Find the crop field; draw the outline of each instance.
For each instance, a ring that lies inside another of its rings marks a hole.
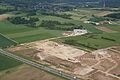
[[[47,39],[49,38],[62,36],[62,33],[65,31],[57,30],[52,30],[46,29],[43,27],[35,28],[29,27],[22,25],[16,25],[11,23],[6,20],[4,20],[0,22],[0,27],[1,25],[0,29],[0,33],[1,33],[13,39],[14,40],[15,40],[20,43],[30,42],[33,41]],[[70,19],[66,19],[54,16],[47,16],[41,15],[37,15],[32,17],[38,17],[39,19],[39,21],[37,23],[39,26],[42,20],[47,20],[58,21],[62,23],[72,23],[76,25],[82,25],[89,31],[95,33],[99,33],[103,32],[95,28],[90,24],[85,24],[77,20]],[[24,14],[22,15],[22,12],[21,15],[21,16],[26,16]],[[16,16],[20,15],[19,13],[18,15],[14,15]],[[63,26],[61,27],[65,27],[67,26]],[[69,27],[68,25],[67,27]]]
[[[1,21],[0,24],[0,33],[8,35],[6,34],[12,34],[21,32],[25,32],[28,31],[33,30],[33,28],[29,28],[23,25],[15,25],[7,21]]]
[[[14,59],[6,57],[7,56],[0,55],[0,71],[1,71],[15,67],[22,64],[21,62],[18,62]]]
[[[0,24],[1,28],[0,26],[0,32],[5,35],[15,40],[20,43],[22,42],[33,41],[44,39],[47,39],[53,37],[61,36],[62,32],[63,31],[51,30],[45,29],[41,27],[39,28],[33,28],[22,25],[15,25],[11,23],[10,23],[7,21],[1,21]]]
[[[39,23],[43,20],[49,20],[62,22],[71,22],[73,20],[68,19],[60,18],[62,17],[51,16],[39,15],[33,17],[38,17],[40,19],[38,23]]]
[[[82,9],[80,9],[76,10],[67,12],[64,13],[71,14],[72,15],[71,19],[72,18],[75,20],[80,20],[80,19],[84,20],[89,19],[92,15],[97,13],[97,11],[95,10]]]
[[[16,45],[16,43],[11,40],[6,38],[0,34],[0,48],[5,48],[9,46]]]
[[[10,73],[6,73],[2,72],[2,74],[0,71],[0,80],[66,80],[62,78],[55,75],[53,75],[49,73],[43,71],[32,67],[27,65],[22,65],[20,66],[19,66],[14,69],[10,69],[9,72]]]
[[[12,38],[20,43],[22,43],[29,42],[39,40],[49,39],[50,38],[57,37],[57,34],[46,33],[43,33],[39,34],[27,36],[15,38]]]
[[[24,25],[16,25],[11,23],[6,20],[4,20],[0,22],[0,33],[1,33],[16,41],[20,43],[30,42],[40,40],[56,37],[62,36],[62,33],[65,31],[59,30],[53,30],[47,29],[43,27],[39,26],[41,27],[37,28],[28,27]],[[65,12],[67,14],[71,14],[73,18],[74,17],[81,19],[80,20],[76,19],[72,18],[73,19],[67,19],[55,16],[40,15],[38,14],[34,16],[30,16],[33,17],[39,18],[39,22],[38,20],[37,25],[40,25],[42,21],[43,20],[47,20],[58,21],[62,23],[72,23],[76,25],[81,25],[89,31],[87,32],[94,33],[102,33],[104,32],[94,27],[94,25],[90,24],[83,23],[83,21],[79,21],[82,20],[81,18],[89,19],[93,14],[96,14],[100,12],[101,11],[89,9],[83,9],[79,10],[79,8],[77,11]],[[27,13],[21,13],[19,14],[14,15],[17,16],[26,16],[25,14]],[[58,27],[70,27],[72,26],[60,25],[55,25]],[[109,28],[111,29],[111,28],[116,30],[118,30],[113,27]],[[83,17],[86,15],[88,17]],[[104,26],[107,27],[107,25]]]
[[[80,21],[72,19],[66,19],[58,17],[52,16],[41,16],[40,19],[41,20],[37,22],[39,26],[39,24],[40,24],[42,20],[47,20],[58,21],[62,23],[72,23],[76,25],[83,25],[89,32],[96,33],[102,33],[102,31],[95,28],[94,28],[92,24],[86,24]],[[65,26],[63,24],[62,27],[71,27],[69,26]],[[60,27],[62,26],[57,25],[55,26]]]
[[[102,33],[104,34],[89,34],[81,36],[77,36],[65,38],[60,38],[62,39],[54,40],[56,41],[68,44],[76,46],[80,48],[81,47],[82,48],[86,48],[90,50],[94,50],[108,47],[115,45],[119,45],[120,43],[120,37],[119,39],[120,35],[117,34],[119,33],[108,33],[110,34],[106,33]]]
[[[113,13],[109,11],[102,11],[91,9],[77,9],[77,10],[65,12],[63,13],[70,14],[73,16],[71,18],[75,20],[84,21],[90,19],[92,16],[93,15],[100,17],[108,14]]]
[[[117,2],[111,1],[113,0],[103,2],[105,1],[73,0],[17,0],[0,0],[0,48],[7,52],[3,55],[1,50],[0,55],[0,80],[66,80],[70,79],[79,80],[77,79],[84,80],[120,80],[120,11],[119,0],[114,0]],[[11,54],[10,56],[9,51]]]
[[[117,24],[108,24],[102,25],[109,28],[115,31],[120,32],[120,27],[119,23]]]

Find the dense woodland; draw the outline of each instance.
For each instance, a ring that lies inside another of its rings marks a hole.
[[[16,24],[22,24],[32,27],[36,27],[36,22],[40,20],[37,18],[30,18],[18,17],[13,17],[11,18],[6,19],[9,20],[11,23]]]
[[[118,19],[120,19],[120,13],[112,13],[114,14],[109,14],[104,17],[106,17]]]

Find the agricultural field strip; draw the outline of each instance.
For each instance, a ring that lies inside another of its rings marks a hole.
[[[110,29],[114,31],[120,32],[120,26],[118,22],[117,24],[108,25],[104,25],[102,26]]]
[[[74,11],[62,12],[64,13],[72,15],[71,18],[75,19],[73,20],[78,20],[83,21],[90,19],[92,15],[98,16],[99,17],[104,16],[111,13],[114,13],[110,11],[106,11],[102,12],[98,10],[89,9],[85,9],[79,10],[78,8],[77,12],[75,9]],[[80,19],[81,19],[82,20],[80,20]]]
[[[1,33],[0,34],[1,35],[7,39],[17,44],[18,44],[18,42],[6,36]]]
[[[15,59],[22,62],[35,67],[39,69],[41,69],[45,71],[49,72],[56,75],[66,78],[70,80],[81,80],[79,78],[73,75],[65,73],[55,69],[48,67],[42,65],[32,61],[26,59],[19,56],[17,56],[11,53],[5,51],[1,49],[0,48],[0,53],[7,56]]]
[[[33,16],[39,18],[40,20],[36,23],[39,24],[40,24],[42,20],[47,20],[58,21],[62,23],[67,22],[72,22],[74,20],[66,19],[54,16]]]
[[[7,70],[12,69],[20,65],[22,65],[22,63],[12,58],[8,58],[8,57],[1,54],[0,55],[0,78],[1,76],[2,71],[1,73],[2,70],[3,72]]]
[[[6,72],[5,74],[6,70],[2,72],[0,72],[0,79],[3,80],[9,80],[7,79],[12,80],[34,80],[32,79],[37,80],[65,80],[65,79],[55,75],[49,73],[39,69],[33,67],[25,64],[19,66],[18,67],[12,68],[6,71],[11,71],[8,76]]]
[[[96,26],[95,28],[104,32],[111,33],[116,33],[118,32],[114,30],[109,28],[110,27],[106,27]]]
[[[21,33],[8,34],[6,35],[9,36],[11,38],[15,38],[27,36],[40,34],[41,33],[45,33],[40,31],[41,30],[34,30],[32,31],[20,32]],[[45,32],[47,32],[46,30]]]

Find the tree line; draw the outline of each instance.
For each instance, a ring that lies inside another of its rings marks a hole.
[[[40,14],[50,16],[54,16],[63,18],[68,19],[72,19],[71,16],[73,15],[67,14],[63,14],[51,13],[43,12]]]
[[[13,17],[11,18],[7,18],[7,20],[14,24],[22,24],[32,27],[36,27],[36,22],[40,20],[37,18],[33,18],[29,17],[31,18],[19,17]]]
[[[116,19],[120,19],[120,13],[111,13],[113,14],[109,14],[104,17],[107,17]]]
[[[50,21],[52,20],[47,21],[43,20],[40,25],[42,27],[44,27],[48,29],[57,30],[62,30],[71,31],[75,29],[86,29],[81,25],[76,25],[72,23],[61,23],[57,21]],[[63,25],[63,27],[59,27],[58,25]],[[68,26],[68,27],[64,27],[64,26]],[[70,25],[72,27],[69,27]]]
[[[75,40],[73,39],[66,39],[63,43],[75,46],[84,47],[85,47],[92,50],[96,50],[97,48],[98,47],[93,47],[88,43],[89,44],[79,43]]]

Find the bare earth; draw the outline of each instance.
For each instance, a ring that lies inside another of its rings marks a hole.
[[[100,17],[113,13],[114,12],[107,11],[104,11],[100,12],[94,15]]]
[[[23,55],[26,56],[32,57],[34,59],[41,62],[45,62],[49,64],[48,66],[68,73],[75,74],[79,76],[81,76],[85,78],[90,78],[90,80],[101,80],[101,78],[99,77],[103,77],[103,79],[102,80],[120,80],[120,77],[116,76],[120,74],[120,46],[114,46],[109,48],[97,50],[92,52],[88,52],[78,49],[75,48],[68,45],[66,45],[62,44],[47,40],[44,41],[38,41],[24,44],[20,46],[13,48],[9,48],[8,50],[14,53],[18,52]]]
[[[92,80],[119,80],[117,78],[110,75],[106,75],[106,74],[100,71],[98,71],[94,73],[89,76],[91,79]]]
[[[41,52],[37,54],[39,55],[38,56],[41,58],[44,58],[44,56],[42,57],[41,55],[43,54],[49,56],[47,55],[51,56],[54,56],[61,59],[66,60],[70,60],[72,62],[77,62],[77,59],[76,61],[75,57],[80,56],[86,53],[85,51],[74,48],[70,46],[67,46],[63,44],[59,44],[55,42],[51,41],[38,41],[40,42],[35,42],[27,44],[27,46],[32,46],[32,48],[34,48],[39,51]]]
[[[0,16],[0,21],[1,21],[13,15],[7,14],[3,14],[1,15]]]

